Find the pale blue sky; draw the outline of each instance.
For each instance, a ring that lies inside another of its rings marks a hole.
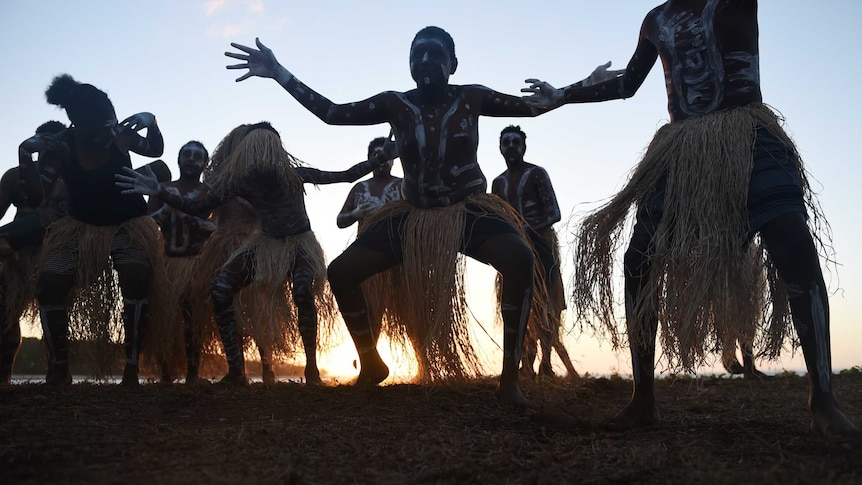
[[[232,41],[251,45],[257,35],[298,78],[336,102],[356,101],[388,89],[405,90],[413,87],[406,60],[414,32],[427,25],[440,25],[453,35],[460,64],[452,83],[478,83],[516,95],[527,77],[539,77],[559,86],[583,79],[596,65],[611,59],[616,67],[623,67],[633,52],[642,18],[654,3],[627,0],[547,1],[528,9],[523,2],[287,1],[45,1],[3,0],[0,4],[0,60],[4,73],[0,102],[5,115],[0,120],[0,170],[17,164],[16,146],[48,118],[68,122],[64,112],[46,104],[43,93],[53,76],[64,72],[107,91],[121,118],[143,110],[155,113],[166,140],[165,159],[175,172],[176,151],[188,140],[199,139],[212,151],[225,133],[240,123],[270,120],[281,133],[288,151],[320,169],[341,169],[363,159],[369,139],[388,134],[388,127],[330,127],[317,120],[271,80],[252,79],[236,84],[237,72],[223,68],[232,61],[222,55]],[[858,49],[862,44],[862,4],[856,0],[764,0],[760,2],[761,71],[765,101],[783,113],[805,159],[832,227],[840,279],[832,278],[833,353],[836,369],[860,364],[862,299],[862,235],[858,228],[862,186],[856,143],[861,136]],[[520,124],[528,136],[527,160],[545,166],[553,179],[562,210],[574,220],[618,189],[667,114],[661,70],[657,66],[632,100],[566,107],[537,119],[484,119],[480,125],[479,160],[488,179],[506,168],[497,148],[498,131],[510,123]],[[351,241],[353,230],[337,230],[334,219],[350,187],[346,185],[309,188],[307,204],[314,229],[331,259]],[[588,336],[568,338],[578,368],[593,372],[630,371],[627,352],[616,356]],[[471,264],[471,298],[478,317],[498,340],[501,333],[490,314],[490,271]],[[802,368],[799,357],[773,367]],[[571,239],[560,226],[562,240]],[[136,166],[147,160],[135,157]]]

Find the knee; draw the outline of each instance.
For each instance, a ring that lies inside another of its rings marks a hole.
[[[526,275],[532,275],[535,264],[535,258],[533,250],[523,240],[519,240],[511,244],[510,249],[506,257],[506,265],[511,272]],[[502,272],[505,279],[505,273]]]
[[[311,284],[301,284],[299,285],[294,285],[292,290],[294,303],[300,312],[315,311],[315,306],[313,289]]]
[[[353,274],[349,267],[349,262],[343,255],[334,259],[327,268],[327,277],[331,288],[333,292],[338,293],[343,290],[359,283],[354,281]]]
[[[222,272],[213,281],[210,287],[210,292],[214,309],[218,314],[219,309],[225,308],[231,305],[236,291]]]

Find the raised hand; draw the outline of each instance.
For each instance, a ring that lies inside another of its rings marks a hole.
[[[252,76],[268,78],[275,78],[276,70],[280,65],[274,55],[271,49],[262,44],[258,38],[255,39],[257,49],[231,42],[231,46],[245,53],[225,52],[225,56],[244,61],[245,63],[225,66],[228,69],[248,69],[248,71],[240,77],[236,79],[236,83],[242,81]]]
[[[114,175],[116,187],[123,189],[122,194],[156,195],[160,192],[161,186],[155,174],[149,166],[143,166],[142,173],[134,170],[128,167],[122,167],[123,173],[118,173]]]
[[[29,154],[47,151],[55,151],[61,148],[62,143],[59,138],[59,136],[46,133],[39,133],[25,140],[19,145],[19,149]]]
[[[131,116],[120,122],[120,126],[124,129],[136,132],[149,127],[155,122],[155,117],[152,113],[146,112],[142,112]]]
[[[558,107],[564,105],[564,90],[556,88],[549,83],[536,79],[532,78],[524,81],[531,85],[526,88],[522,88],[520,92],[531,93],[531,95],[524,97],[525,101],[529,104],[535,107],[549,109]]]
[[[625,70],[607,70],[613,64],[609,60],[607,63],[597,66],[590,75],[590,76],[580,82],[582,87],[587,87],[624,75]]]

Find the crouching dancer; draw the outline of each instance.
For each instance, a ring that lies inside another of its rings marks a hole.
[[[322,249],[311,229],[304,201],[303,183],[324,184],[355,181],[372,171],[375,165],[385,163],[384,157],[359,163],[344,172],[326,172],[299,165],[299,161],[284,149],[278,132],[267,122],[247,126],[247,133],[221,168],[221,175],[197,198],[183,197],[157,181],[155,177],[126,170],[126,175],[117,175],[117,186],[124,189],[123,193],[152,195],[189,214],[201,214],[209,212],[235,197],[242,197],[259,213],[261,230],[249,237],[224,265],[211,286],[213,308],[230,370],[221,381],[243,385],[247,383],[241,340],[238,330],[233,298],[244,287],[253,282],[271,286],[273,293],[273,305],[288,278],[292,284],[291,290],[298,314],[298,325],[306,355],[305,379],[312,384],[321,383],[316,360],[318,313],[315,297],[325,294],[325,261]]]
[[[389,123],[394,133],[405,175],[402,201],[390,202],[369,217],[356,241],[329,265],[329,280],[357,350],[361,366],[358,383],[380,384],[390,373],[377,351],[361,282],[398,264],[403,264],[405,286],[400,293],[406,295],[385,311],[399,320],[407,339],[422,342],[433,375],[463,377],[479,368],[469,341],[463,286],[463,261],[459,252],[495,267],[503,276],[502,309],[504,324],[504,354],[498,396],[503,402],[525,403],[518,381],[519,355],[533,291],[534,255],[519,226],[517,215],[500,198],[484,194],[488,183],[477,162],[478,120],[480,116],[535,116],[544,110],[531,108],[521,98],[502,94],[480,85],[452,85],[447,82],[457,67],[454,42],[447,32],[434,26],[420,30],[410,45],[409,65],[417,88],[406,92],[387,91],[360,102],[337,105],[302,83],[277,61],[272,51],[258,41],[256,49],[232,43],[241,53],[225,53],[244,62],[229,69],[249,69],[238,81],[254,76],[274,79],[303,106],[329,125],[366,125]]]

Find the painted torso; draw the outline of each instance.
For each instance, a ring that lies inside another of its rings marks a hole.
[[[216,228],[214,222],[207,217],[189,215],[164,204],[151,215],[159,222],[165,243],[165,254],[172,257],[193,256],[199,254],[208,238]],[[201,196],[201,190],[193,190],[183,193],[174,182],[168,189],[179,196],[194,198]]]
[[[557,200],[546,171],[541,167],[524,162],[523,166],[514,170],[510,169],[494,179],[492,186],[492,192],[507,201],[529,224],[533,229],[537,231],[560,221],[560,214]]]
[[[667,2],[651,11],[644,23],[642,35],[656,47],[663,64],[668,97],[668,107],[672,119],[676,121],[725,109],[762,101],[760,87],[757,12],[756,0],[688,0]]]

